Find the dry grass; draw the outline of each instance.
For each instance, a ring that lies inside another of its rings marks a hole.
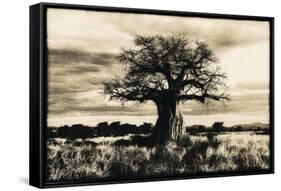
[[[269,162],[269,135],[257,135],[233,133],[229,134],[202,136],[186,136],[181,139],[174,141],[170,141],[167,145],[160,147],[150,147],[152,148],[133,146],[117,146],[112,142],[105,142],[97,144],[85,140],[67,141],[64,139],[57,139],[54,141],[48,141],[48,176],[50,181],[78,179],[85,178],[123,177],[161,175],[172,175],[185,173],[192,174],[203,172],[227,172],[253,170],[268,169],[270,165]]]

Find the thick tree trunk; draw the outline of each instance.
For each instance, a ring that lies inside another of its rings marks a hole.
[[[178,104],[174,101],[169,100],[169,102],[159,103],[157,103],[158,115],[158,119],[156,123],[155,128],[153,135],[155,140],[157,144],[163,144],[169,140],[171,139],[175,139],[183,134],[183,116],[181,110],[180,105]]]

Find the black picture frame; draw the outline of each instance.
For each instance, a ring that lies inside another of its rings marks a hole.
[[[219,177],[264,174],[274,173],[274,17],[267,17],[240,15],[217,14],[209,13],[201,13],[177,11],[126,8],[114,7],[91,6],[85,5],[60,4],[48,3],[40,3],[35,5],[30,6],[30,133],[29,178],[29,184],[39,188],[46,188],[72,186],[123,183],[127,183],[151,181],[174,180],[196,178]],[[270,94],[270,163],[270,170],[224,173],[207,173],[194,175],[161,177],[144,177],[136,179],[131,178],[125,179],[105,179],[93,182],[90,178],[89,180],[65,181],[50,183],[46,182],[46,119],[48,103],[47,100],[47,71],[48,67],[47,62],[47,54],[48,54],[46,42],[46,10],[49,8],[54,8],[75,9],[101,11],[113,12],[132,13],[140,14],[144,13],[149,14],[166,15],[170,15],[186,17],[194,17],[221,19],[250,20],[263,21],[268,21],[270,24]]]

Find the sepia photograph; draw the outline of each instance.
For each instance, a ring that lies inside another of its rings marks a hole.
[[[270,22],[261,20],[211,18],[195,16],[184,16],[126,12],[59,8],[46,8],[47,80],[46,171],[46,182],[54,182],[84,180],[98,181],[103,180],[125,180],[142,178],[165,177],[206,176],[210,174],[224,174],[269,171],[272,166],[271,161],[270,86]]]

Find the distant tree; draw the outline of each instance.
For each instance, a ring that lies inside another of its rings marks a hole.
[[[199,125],[198,128],[199,133],[200,132],[204,132],[206,129],[204,125]]]
[[[184,132],[183,123],[183,117],[180,105],[187,101],[194,100],[203,103],[208,99],[219,101],[228,99],[228,95],[225,93],[226,87],[224,83],[226,76],[221,70],[218,64],[218,60],[214,53],[206,43],[198,41],[192,41],[183,37],[165,36],[149,36],[151,37],[138,36],[135,40],[136,49],[123,50],[119,56],[120,61],[126,64],[126,73],[123,79],[115,79],[104,83],[104,92],[109,95],[114,99],[118,99],[122,101],[137,101],[142,103],[148,100],[154,102],[157,107],[158,117],[153,134],[155,140],[158,144],[162,144],[171,138],[175,139]]]
[[[237,126],[236,129],[236,131],[242,131],[243,129],[243,127],[241,126]]]
[[[101,128],[107,128],[109,126],[108,123],[109,122],[102,122],[96,125],[98,126],[96,127]]]
[[[215,122],[212,126],[212,128],[216,131],[220,131],[224,130],[223,123],[224,122]]]
[[[113,122],[108,126],[113,127],[118,127],[122,124],[121,123],[120,121],[115,121],[117,122]]]

